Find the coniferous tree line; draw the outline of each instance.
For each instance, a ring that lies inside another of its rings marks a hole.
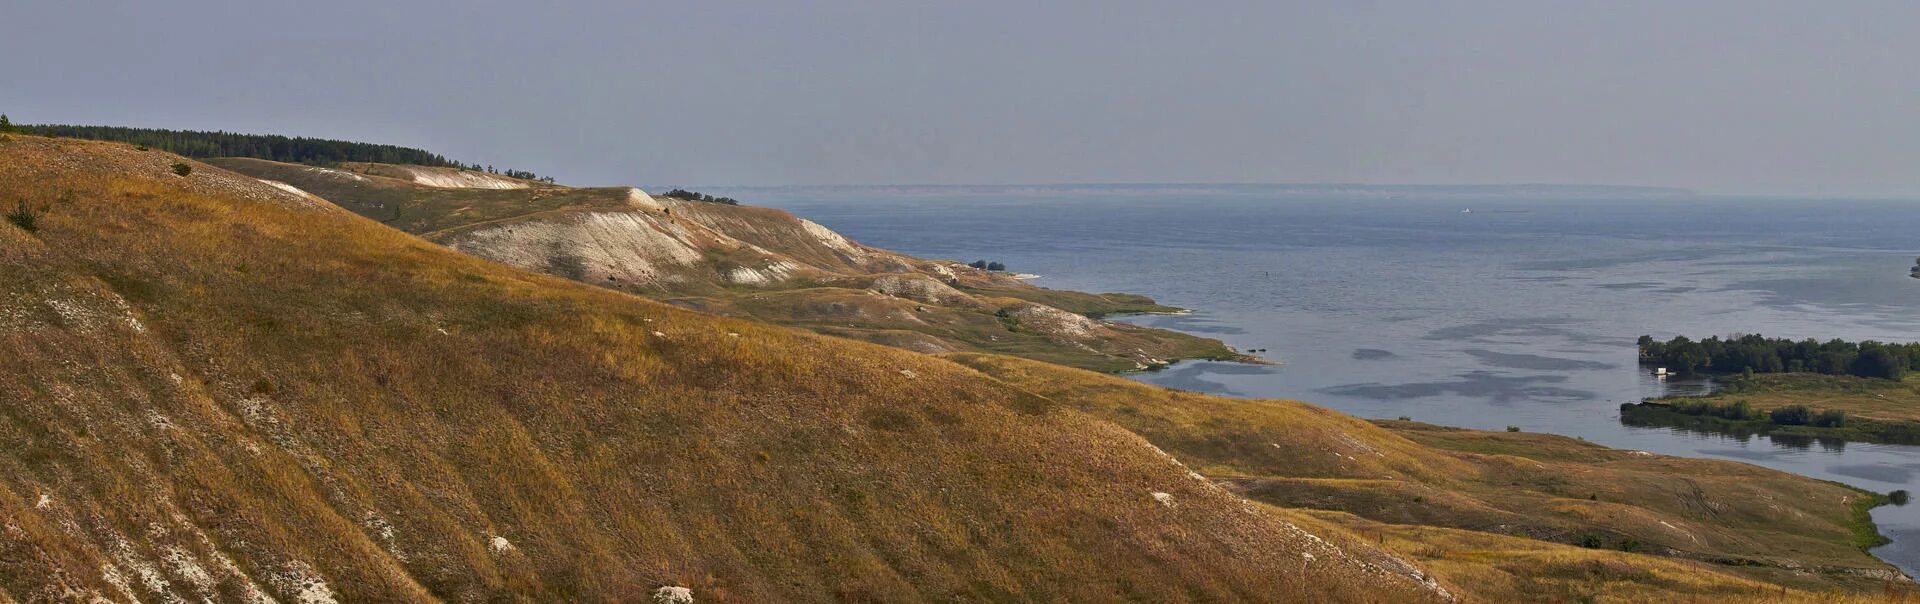
[[[125,127],[45,124],[41,125],[12,125],[18,132],[34,135],[123,142],[161,150],[193,158],[244,157],[291,163],[330,165],[345,162],[404,164],[482,171],[521,179],[554,182],[551,177],[541,177],[533,172],[513,169],[497,170],[492,167],[453,161],[441,155],[417,148],[330,139],[235,133],[220,131],[196,131]]]
[[[1723,339],[1717,336],[1697,341],[1681,336],[1663,342],[1646,335],[1639,338],[1640,359],[1645,363],[1658,363],[1680,373],[1769,373],[1798,372],[1894,379],[1900,379],[1908,370],[1920,370],[1920,343],[1885,343],[1874,341],[1850,342],[1838,339],[1820,342],[1811,338],[1800,340],[1744,335]]]

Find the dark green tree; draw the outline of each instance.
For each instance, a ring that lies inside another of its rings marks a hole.
[[[1920,343],[1897,344],[1868,341],[1855,343],[1837,339],[1821,342],[1810,339],[1796,341],[1749,334],[1724,339],[1717,336],[1695,341],[1682,336],[1663,342],[1642,335],[1638,342],[1640,360],[1646,363],[1660,363],[1680,373],[1707,372],[1722,374],[1808,372],[1899,380],[1907,371],[1920,369]]]

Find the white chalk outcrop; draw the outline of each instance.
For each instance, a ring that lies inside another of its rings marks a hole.
[[[1100,323],[1085,316],[1040,304],[1022,304],[1009,309],[1009,315],[1025,327],[1052,337],[1072,341],[1083,341],[1103,335],[1106,330]]]
[[[892,296],[926,303],[943,305],[960,304],[972,301],[972,297],[932,277],[920,274],[883,275],[874,280],[869,289]]]
[[[728,270],[723,276],[730,283],[734,284],[759,286],[775,284],[786,280],[802,268],[799,264],[787,261],[773,261],[759,267],[739,267]]]
[[[526,189],[532,186],[527,182],[490,173],[449,169],[406,166],[394,166],[394,168],[406,172],[410,180],[416,184],[439,188],[508,189]]]
[[[312,166],[303,168],[306,172],[322,175],[331,178],[359,182],[363,182],[368,180],[365,176],[347,171],[323,167]]]
[[[868,260],[871,254],[868,249],[863,247],[840,234],[824,226],[807,219],[797,219],[804,232],[816,239],[822,245],[844,256],[851,261],[857,263],[862,263]]]
[[[265,179],[258,179],[264,183],[312,202],[323,203],[328,203],[324,199],[310,193],[293,185],[283,182]]]
[[[679,268],[701,262],[704,256],[694,234],[681,224],[642,212],[586,212],[550,219],[484,227],[450,236],[442,243],[459,251],[524,268],[592,282],[615,280],[634,282],[673,281]]]
[[[628,191],[628,203],[636,209],[655,212],[660,212],[664,210],[664,206],[655,198],[644,191],[636,187],[627,187]]]

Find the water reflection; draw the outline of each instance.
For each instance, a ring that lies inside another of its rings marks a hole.
[[[1816,447],[1823,452],[1839,454],[1846,450],[1847,441],[1840,438],[1788,433],[1764,432],[1740,429],[1726,429],[1705,425],[1666,425],[1653,421],[1635,421],[1641,419],[1622,414],[1621,425],[1639,428],[1658,428],[1667,430],[1675,434],[1694,436],[1713,436],[1726,438],[1744,445],[1761,440],[1775,448],[1799,451],[1811,451]],[[1751,460],[1770,460],[1776,457],[1773,453],[1746,449],[1713,449],[1714,454]]]
[[[1497,404],[1509,404],[1525,401],[1559,400],[1576,401],[1594,399],[1595,392],[1549,385],[1567,382],[1568,377],[1552,375],[1508,376],[1488,371],[1472,371],[1459,374],[1448,380],[1392,384],[1378,383],[1358,383],[1332,386],[1320,389],[1324,393],[1381,400],[1398,400],[1450,395],[1483,398]]]

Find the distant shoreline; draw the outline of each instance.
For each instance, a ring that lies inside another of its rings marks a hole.
[[[1227,346],[1232,356],[1224,358],[1214,358],[1196,357],[1185,359],[1172,359],[1166,364],[1123,373],[1138,373],[1158,371],[1184,360],[1201,360],[1221,362],[1229,362],[1265,366],[1282,366],[1286,364],[1282,361],[1263,357]],[[1115,317],[1152,315],[1157,316],[1184,316],[1194,314],[1194,310],[1176,307],[1172,310],[1152,311],[1135,311],[1109,314],[1100,318],[1104,319]],[[1166,329],[1180,333],[1189,333],[1177,329],[1158,327],[1160,329]]]
[[[1058,195],[1094,195],[1116,197],[1197,194],[1287,198],[1304,197],[1344,197],[1364,199],[1449,200],[1487,201],[1505,199],[1547,200],[1568,199],[1670,199],[1702,197],[1697,191],[1674,187],[1617,185],[1547,184],[1427,185],[1324,183],[1291,184],[1281,183],[1050,183],[1046,184],[855,185],[701,185],[702,190],[714,190],[731,196],[772,197],[792,197],[781,193],[837,198],[860,197],[894,200],[917,197],[938,198],[1015,195],[1041,192]]]

